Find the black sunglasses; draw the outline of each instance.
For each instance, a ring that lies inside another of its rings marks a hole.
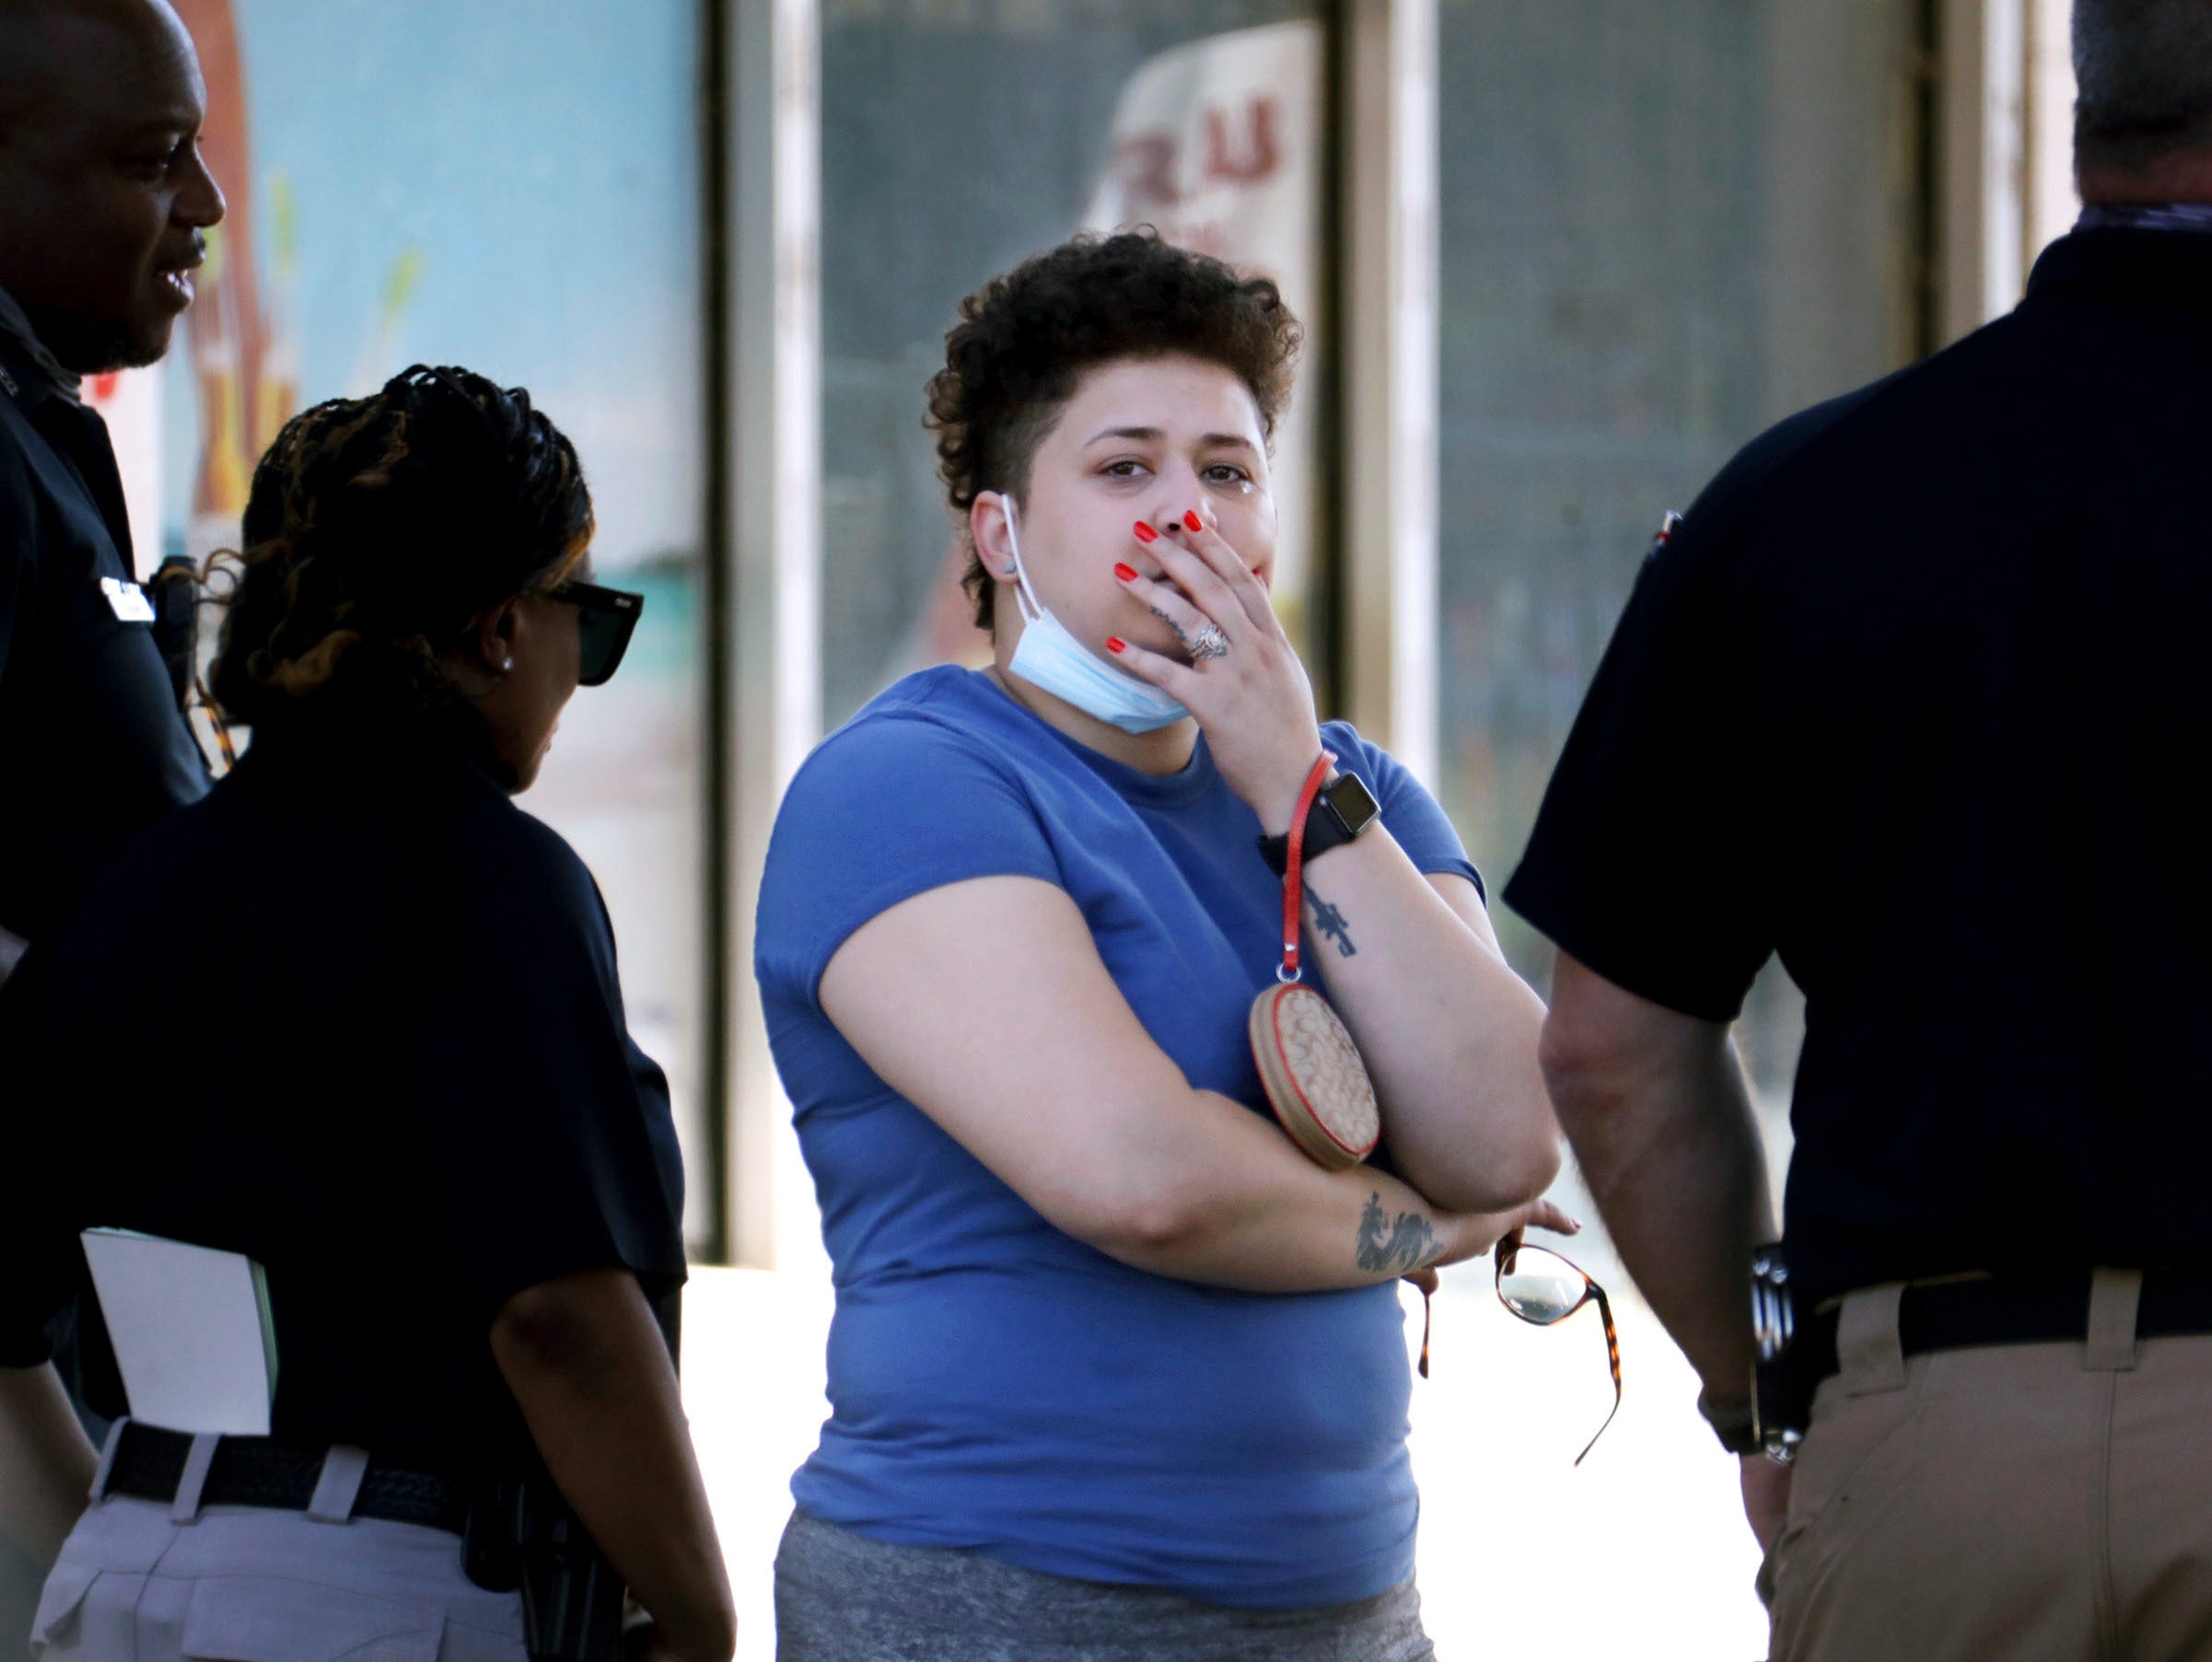
[[[547,598],[571,604],[578,609],[581,633],[581,650],[578,685],[589,687],[600,686],[611,679],[623,660],[642,611],[644,597],[638,593],[619,590],[572,579],[546,590]]]

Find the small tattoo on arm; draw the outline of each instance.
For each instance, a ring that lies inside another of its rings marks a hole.
[[[1347,959],[1356,955],[1356,949],[1349,934],[1348,922],[1339,909],[1321,898],[1309,885],[1306,890],[1314,912],[1313,927],[1316,934],[1336,945],[1342,957]]]
[[[1413,1211],[1399,1214],[1393,1224],[1389,1224],[1378,1192],[1372,1192],[1362,1212],[1356,1239],[1356,1262],[1363,1271],[1378,1273],[1389,1272],[1406,1273],[1430,1262],[1438,1249],[1434,1231],[1427,1220]]]

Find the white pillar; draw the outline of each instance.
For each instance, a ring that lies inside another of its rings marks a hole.
[[[2071,56],[2070,0],[2028,0],[2025,81],[2024,247],[2029,263],[2043,247],[2068,229],[2081,209],[2073,171],[2073,109],[2077,89]]]
[[[728,76],[734,128],[730,203],[733,436],[729,539],[735,567],[728,636],[734,647],[728,766],[735,795],[728,929],[729,964],[728,1243],[735,1262],[762,1267],[820,1251],[812,1200],[771,1058],[752,970],[753,908],[775,808],[790,778],[821,735],[820,57],[818,0],[735,0]]]
[[[1351,718],[1434,789],[1438,774],[1439,173],[1437,0],[1349,0],[1346,77],[1345,199],[1338,205],[1346,313],[1340,334],[1345,357],[1340,427],[1345,498],[1342,555],[1348,570],[1347,687]]]
[[[2070,225],[2079,207],[2073,187],[2071,131],[2074,87],[2070,53],[2068,0],[1942,0],[1943,76],[1939,180],[1944,341],[1955,340],[2019,303],[2036,252]]]

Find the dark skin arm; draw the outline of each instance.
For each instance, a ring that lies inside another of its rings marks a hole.
[[[501,1308],[491,1328],[492,1352],[553,1479],[589,1532],[655,1622],[651,1654],[693,1662],[728,1662],[735,1648],[736,1619],[731,1591],[666,1346],[637,1279],[624,1269],[585,1271],[523,1290]]]
[[[1746,1279],[1753,1249],[1775,1235],[1764,1148],[1729,1027],[1686,1016],[1631,994],[1562,952],[1539,1056],[1558,1116],[1623,1262],[1700,1376],[1709,1402],[1721,1409],[1749,1402],[1754,1350]],[[1769,1545],[1787,1502],[1787,1470],[1757,1455],[1743,1461],[1746,1512],[1763,1546]]]
[[[42,1571],[51,1568],[67,1534],[86,1506],[98,1459],[67,1400],[52,1365],[32,1368],[0,1368],[0,1533]]]

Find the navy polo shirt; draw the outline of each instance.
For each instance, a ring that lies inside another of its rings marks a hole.
[[[2212,692],[2204,643],[2212,610],[2212,529],[2204,506],[2205,388],[2212,382],[2212,234],[2118,228],[2079,230],[2046,250],[2016,311],[1902,374],[1790,420],[1750,446],[1712,483],[1642,572],[1558,766],[1508,901],[1585,965],[1647,1000],[1715,1022],[1732,1020],[1764,960],[1776,953],[1808,1000],[1784,1238],[1801,1297],[1970,1269],[2025,1276],[2101,1264],[2212,1268],[2212,1220],[2203,1180],[2212,1151]]]
[[[682,1174],[664,1078],[626,1031],[611,924],[589,871],[556,832],[518,808],[470,727],[367,717],[260,730],[244,760],[206,797],[138,836],[64,924],[31,947],[0,994],[7,1114],[0,1117],[0,1366],[32,1366],[46,1355],[45,1325],[73,1294],[96,1311],[76,1235],[87,1226],[113,1225],[245,1254],[266,1267],[279,1357],[274,1434],[300,1445],[352,1444],[422,1470],[527,1471],[534,1448],[487,1343],[493,1318],[517,1292],[580,1271],[621,1266],[636,1273],[672,1344],[681,1282]],[[120,1383],[87,1362],[86,1397],[101,1414],[123,1412]]]
[[[127,834],[201,797],[210,784],[205,763],[183,719],[149,623],[119,613],[116,590],[136,578],[120,479],[104,422],[60,394],[8,337],[0,334],[0,773],[6,808],[0,815],[0,927],[30,940],[48,933]]]

